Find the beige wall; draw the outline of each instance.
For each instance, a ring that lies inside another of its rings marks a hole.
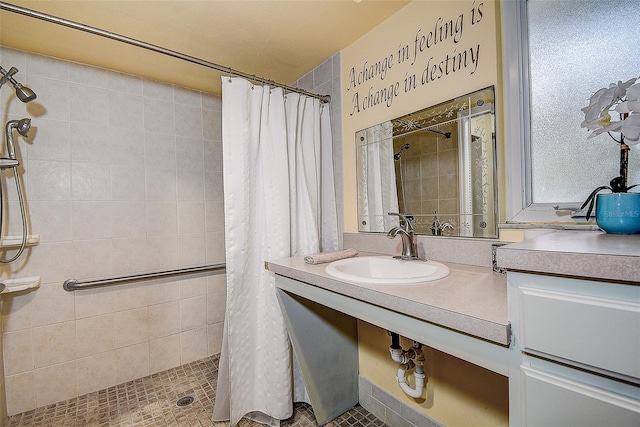
[[[405,403],[434,419],[449,427],[485,426],[508,426],[508,378],[428,347],[423,347],[426,360],[424,366],[426,377],[426,391],[423,399],[408,398],[400,389],[395,378],[398,364],[390,360],[389,349],[391,339],[385,330],[359,320],[358,325],[359,347],[359,364],[360,374]],[[406,350],[413,345],[413,340],[403,339],[401,344]],[[414,379],[410,376],[411,385]]]
[[[500,92],[499,33],[498,4],[492,1],[414,1],[342,52],[342,100],[345,213],[346,231],[357,231],[354,132],[372,125],[492,85]],[[384,330],[363,322],[359,322],[360,373],[372,382],[418,410],[448,426],[489,425],[508,425],[508,383],[507,378],[427,347],[427,398],[416,400],[408,397],[400,390],[395,379],[397,364],[390,359],[388,351],[390,339]],[[460,30],[455,38],[450,35],[419,51],[420,37],[424,35],[426,39],[438,23],[451,22]],[[367,80],[358,81],[358,74],[365,68],[386,58],[391,64],[385,75],[377,74]],[[394,88],[394,97],[374,106],[364,100],[369,94]],[[467,52],[467,65],[454,68],[451,61],[446,69],[447,59],[462,52]],[[405,79],[415,74],[415,86],[406,91]],[[399,48],[408,47],[406,59],[398,62]],[[434,74],[431,64],[443,62],[442,77],[437,64]],[[428,64],[429,71],[423,82],[423,73]],[[412,344],[406,339],[403,343],[405,348]]]

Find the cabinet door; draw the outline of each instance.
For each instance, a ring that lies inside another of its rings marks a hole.
[[[640,320],[640,305],[636,302],[615,300],[533,288],[520,287],[522,350],[540,352],[563,359],[568,363],[572,361],[636,378],[640,378]]]
[[[523,382],[524,403],[523,408],[524,424],[528,427],[592,427],[610,426],[615,427],[631,427],[640,426],[640,401],[636,400],[566,378],[527,367],[521,366]]]

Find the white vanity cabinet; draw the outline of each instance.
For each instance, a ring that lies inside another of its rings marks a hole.
[[[511,425],[536,426],[613,426],[640,427],[640,284],[579,279],[542,274],[515,272],[509,271],[508,276],[509,315],[514,333],[513,369],[510,375]]]

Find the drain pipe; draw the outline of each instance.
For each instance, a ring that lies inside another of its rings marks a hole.
[[[424,390],[426,376],[423,367],[425,360],[422,350],[422,344],[415,342],[413,347],[408,350],[404,350],[399,344],[399,335],[393,332],[389,332],[392,338],[392,344],[389,348],[392,360],[401,364],[398,369],[396,376],[399,385],[405,394],[413,398],[421,398]],[[411,388],[406,381],[406,371],[414,369],[415,388]]]
[[[410,369],[408,364],[402,364],[398,369],[396,376],[396,380],[397,380],[400,387],[407,395],[413,398],[421,398],[424,390],[425,382],[426,375],[424,374],[422,366],[418,365],[415,366],[414,378],[415,380],[415,388],[411,388],[406,382],[406,371],[408,367]]]

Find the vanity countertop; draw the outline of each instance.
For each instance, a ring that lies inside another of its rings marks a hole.
[[[373,285],[359,284],[338,280],[324,272],[327,264],[310,265],[305,263],[302,256],[267,262],[268,270],[277,274],[368,303],[411,316],[438,325],[505,346],[509,345],[510,335],[510,327],[507,310],[507,294],[506,275],[494,272],[490,268],[445,262],[451,272],[448,277],[430,282],[410,285]],[[386,256],[381,254],[360,253],[360,256]]]
[[[499,266],[511,270],[525,271],[635,283],[640,284],[640,235],[621,235],[609,234],[599,231],[557,231],[516,243],[508,244],[497,249],[497,262]]]

